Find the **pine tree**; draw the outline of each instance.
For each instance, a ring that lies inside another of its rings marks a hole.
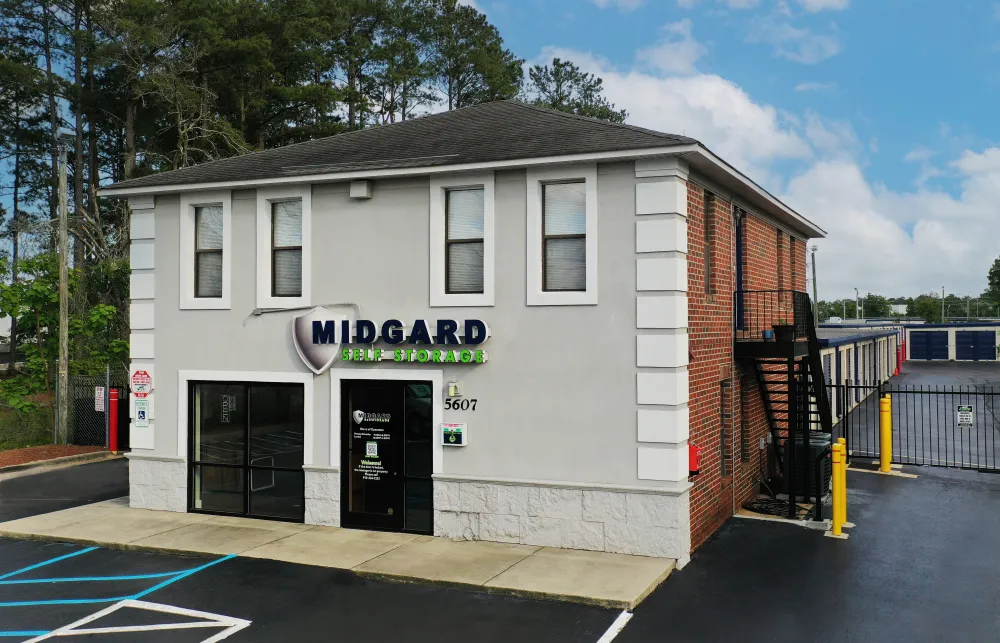
[[[528,101],[538,105],[578,115],[619,123],[624,122],[628,115],[624,109],[619,110],[602,95],[603,87],[603,80],[590,73],[583,72],[572,62],[554,58],[551,65],[535,65],[529,71],[529,82],[526,92]]]

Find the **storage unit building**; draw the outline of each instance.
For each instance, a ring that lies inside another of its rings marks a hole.
[[[907,325],[906,330],[908,359],[918,360],[951,361],[997,361],[1000,357],[998,350],[1000,334],[1000,323],[970,322],[968,323]]]

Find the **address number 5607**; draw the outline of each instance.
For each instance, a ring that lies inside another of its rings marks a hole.
[[[445,410],[470,410],[475,411],[478,400],[476,399],[449,399],[451,398],[445,400]]]

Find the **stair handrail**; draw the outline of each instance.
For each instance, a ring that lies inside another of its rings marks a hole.
[[[813,309],[816,304],[807,298],[807,311],[806,320],[809,348],[808,356],[810,375],[813,385],[815,399],[822,427],[825,433],[833,434],[833,428],[831,408],[826,387],[819,342]]]

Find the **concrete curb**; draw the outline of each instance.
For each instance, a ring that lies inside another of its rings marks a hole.
[[[360,578],[386,582],[446,587],[489,594],[529,599],[572,603],[601,608],[631,611],[644,600],[667,579],[674,569],[669,569],[658,578],[639,596],[634,601],[629,601],[519,589],[487,586],[477,584],[358,570],[323,566],[304,563],[287,563],[329,569],[352,574]],[[222,555],[188,550],[121,543],[113,543],[87,539],[53,535],[0,531],[0,539],[25,540],[47,542],[65,542],[116,550],[195,556],[207,558]],[[272,559],[253,559],[258,560],[274,560]]]
[[[0,474],[31,469],[63,464],[80,464],[124,457],[121,455],[116,455],[106,451],[95,451],[97,452],[86,453],[43,460],[39,460],[21,464],[0,467]]]

